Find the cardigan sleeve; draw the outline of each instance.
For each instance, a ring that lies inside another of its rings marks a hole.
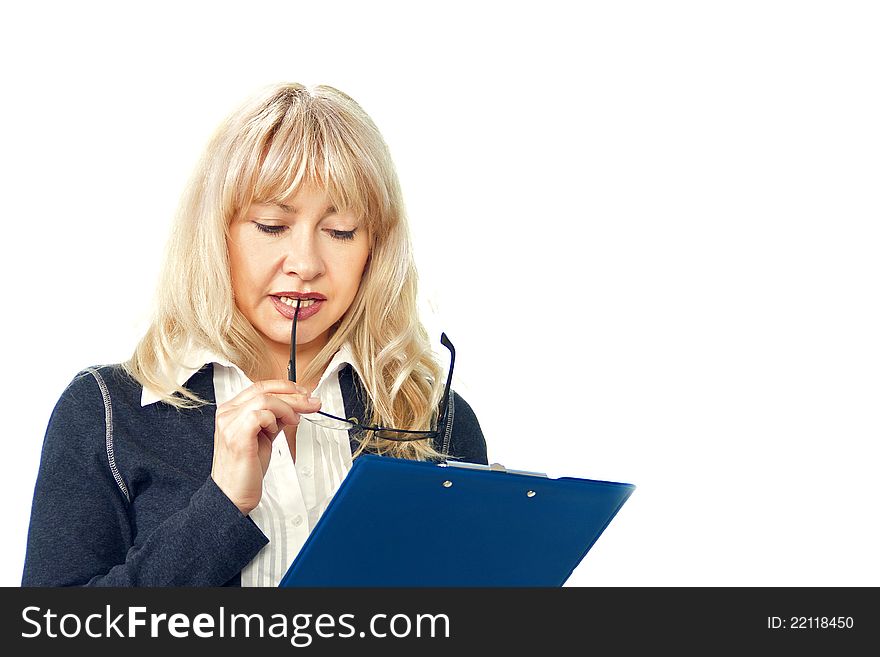
[[[22,586],[220,586],[234,578],[268,541],[263,532],[229,500],[210,478],[193,494],[187,506],[168,516],[141,544],[134,548],[129,502],[111,472],[105,434],[105,407],[99,386],[89,372],[81,372],[65,390],[54,409],[46,431],[33,500],[22,582]]]

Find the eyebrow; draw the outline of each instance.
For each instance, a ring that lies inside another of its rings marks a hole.
[[[279,208],[284,212],[290,214],[296,214],[298,210],[288,205],[280,203],[274,203],[272,204]],[[325,208],[325,212],[324,216],[334,213],[337,209],[332,205],[330,205]]]

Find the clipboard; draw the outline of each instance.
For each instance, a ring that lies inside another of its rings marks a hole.
[[[550,478],[539,473],[509,470],[499,465],[486,466],[466,463],[432,463],[365,454],[358,457],[278,587],[561,587],[636,488],[631,484],[571,478]]]

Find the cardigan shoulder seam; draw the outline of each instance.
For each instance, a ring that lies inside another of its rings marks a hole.
[[[113,425],[112,402],[108,386],[98,370],[94,367],[90,367],[85,370],[90,373],[96,381],[99,387],[103,401],[105,412],[105,447],[109,466],[113,477],[126,501],[131,504],[130,494],[116,464],[114,446]]]
[[[450,390],[448,403],[447,418],[444,439],[441,450],[441,454],[445,457],[449,457],[449,451],[451,447],[451,439],[453,431],[454,417],[454,410],[455,406],[454,401],[455,395],[454,391]]]

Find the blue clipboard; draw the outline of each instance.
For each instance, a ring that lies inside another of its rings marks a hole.
[[[362,454],[354,464],[278,587],[435,587],[562,586],[636,488],[630,484],[571,478],[549,478],[543,475],[463,463],[438,464]]]

